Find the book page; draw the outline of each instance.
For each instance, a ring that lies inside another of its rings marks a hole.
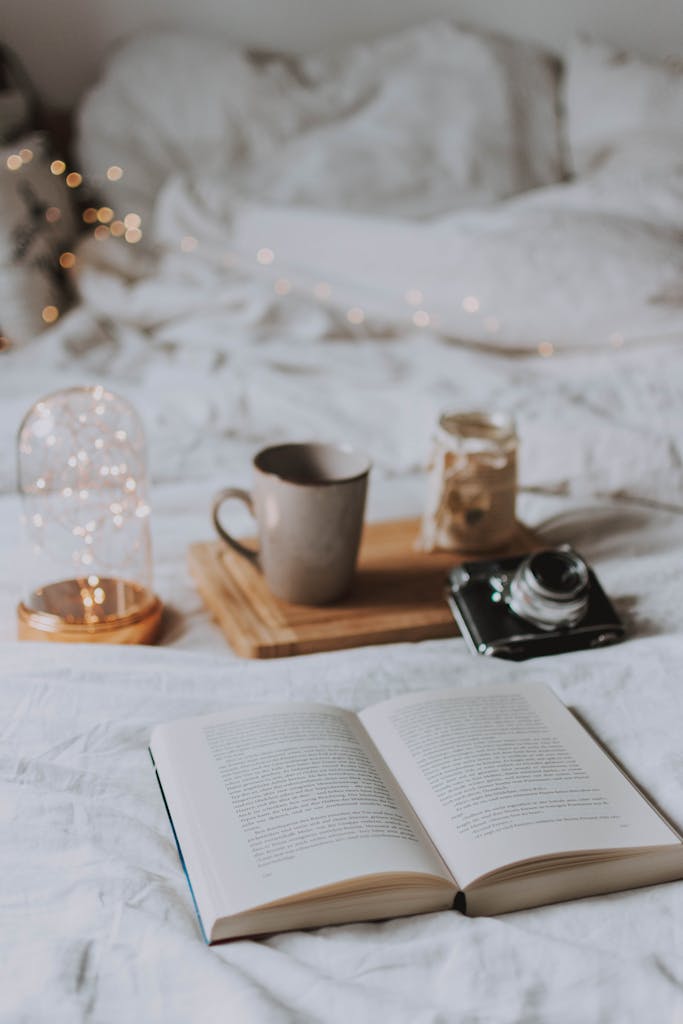
[[[547,687],[533,684],[410,695],[373,706],[359,715],[461,887],[489,872],[520,860],[567,852],[672,844],[680,840]]]
[[[448,872],[354,714],[328,705],[302,704],[253,706],[155,728],[151,748],[200,912],[218,916],[232,914],[301,891],[376,872],[420,872],[450,879]]]

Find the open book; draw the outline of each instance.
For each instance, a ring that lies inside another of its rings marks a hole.
[[[412,694],[377,704],[357,714],[324,704],[298,703],[253,706],[162,725],[153,730],[150,749],[205,937],[211,943],[246,935],[458,908],[474,915],[492,914],[683,877],[683,841],[547,687],[534,684]]]

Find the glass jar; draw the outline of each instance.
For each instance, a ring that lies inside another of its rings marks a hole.
[[[443,414],[438,421],[430,463],[421,539],[424,550],[450,550],[466,552],[489,552],[503,548],[512,540],[517,530],[515,511],[517,487],[517,435],[513,418],[506,414],[472,411]]]
[[[73,641],[150,642],[156,637],[161,617],[161,603],[153,592],[145,440],[140,417],[126,400],[100,386],[65,389],[40,399],[27,413],[18,432],[18,487],[21,494],[27,551],[24,560],[23,597],[18,608],[20,639]]]

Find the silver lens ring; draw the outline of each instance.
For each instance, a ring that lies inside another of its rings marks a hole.
[[[571,549],[565,547],[529,555],[519,566],[509,585],[506,601],[511,611],[521,618],[544,630],[551,630],[561,627],[573,627],[584,617],[588,606],[589,594],[589,573],[585,562]],[[555,589],[545,584],[534,569],[534,560],[538,560],[540,555],[548,559],[555,555],[558,564],[562,563],[566,571],[562,579],[562,584]]]

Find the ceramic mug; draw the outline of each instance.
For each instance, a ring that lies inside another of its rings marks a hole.
[[[362,529],[370,461],[365,454],[345,444],[288,443],[262,449],[253,459],[254,481],[251,493],[237,487],[228,487],[217,494],[213,506],[213,521],[218,534],[231,548],[250,561],[262,572],[272,593],[288,602],[311,605],[323,605],[342,598],[350,588],[355,568]],[[219,519],[221,507],[229,499],[241,500],[256,519],[260,548],[252,550],[230,535]]]

